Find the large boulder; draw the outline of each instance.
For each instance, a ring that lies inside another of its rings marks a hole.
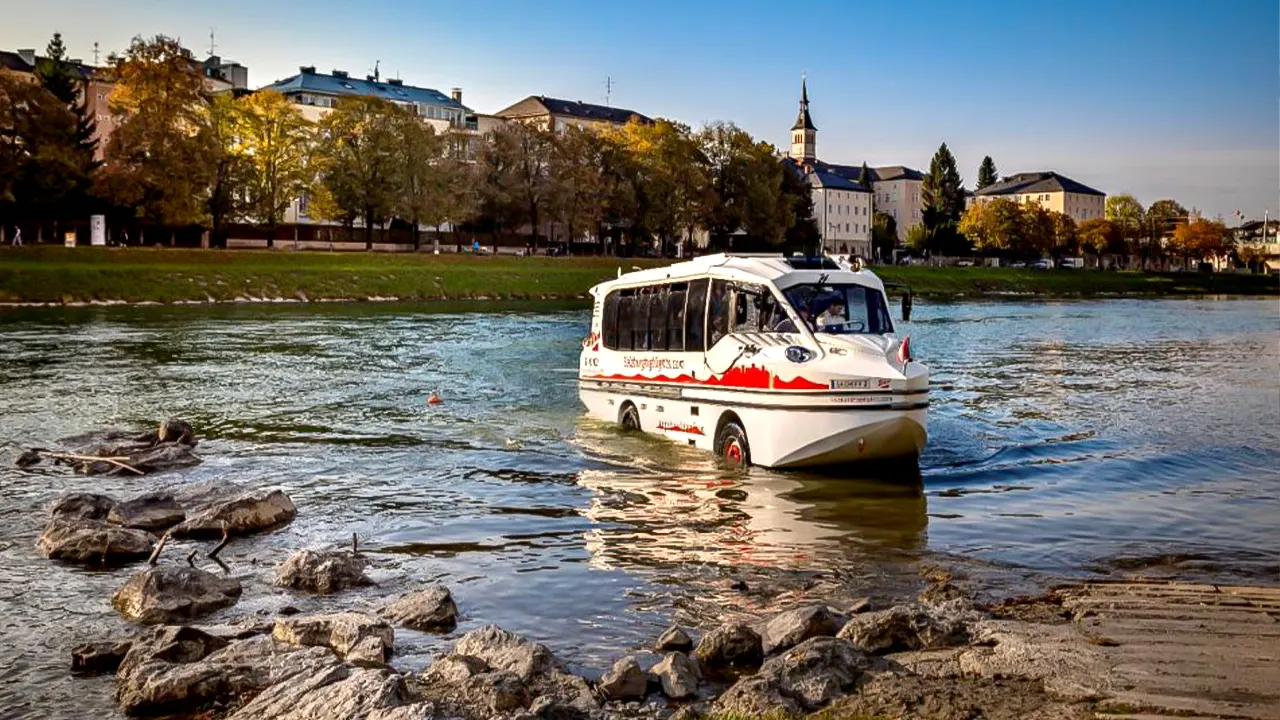
[[[196,568],[186,567],[155,567],[134,575],[113,596],[112,605],[125,618],[144,624],[152,624],[190,620],[235,603],[240,597],[242,590],[239,582],[233,578],[223,578]]]
[[[659,637],[655,644],[655,650],[659,652],[691,652],[694,647],[694,642],[687,632],[678,626],[673,625],[665,630]]]
[[[759,634],[745,624],[737,623],[728,623],[717,628],[703,637],[694,654],[701,670],[709,674],[731,676],[754,669],[759,666],[763,658],[762,642]]]
[[[617,661],[608,672],[603,675],[597,687],[605,698],[611,700],[633,700],[645,698],[649,681],[649,674],[642,669],[636,658],[632,657],[626,657]]]
[[[221,536],[225,530],[228,535],[245,535],[269,529],[290,521],[296,516],[296,509],[291,499],[281,490],[247,492],[234,498],[217,501],[190,516],[170,531],[176,537],[202,537]]]
[[[403,707],[412,701],[403,676],[388,669],[366,669],[330,668],[325,672],[311,677],[299,677],[271,685],[230,716],[229,720],[337,720],[351,718],[368,719],[373,712],[386,712]]]
[[[478,710],[488,714],[505,714],[529,706],[532,697],[525,683],[513,672],[498,670],[478,674],[466,680],[462,685],[459,700],[474,712]]]
[[[371,615],[355,612],[338,613],[284,618],[276,621],[272,635],[278,640],[298,646],[321,646],[331,648],[338,656],[350,661],[354,664],[377,665],[383,664],[394,648],[394,631],[386,622]]]
[[[546,646],[539,643],[533,643],[518,635],[491,624],[467,633],[455,643],[454,654],[478,658],[491,668],[513,672],[527,683],[536,676],[563,669],[560,663]]]
[[[149,556],[152,551],[155,538],[145,531],[118,527],[96,519],[87,519],[71,516],[56,516],[51,519],[38,539],[37,548],[44,557],[78,563],[113,563],[126,562]]]
[[[756,675],[738,681],[716,701],[715,710],[720,713],[753,716],[765,714],[767,708],[783,709],[792,714],[813,712],[853,690],[863,672],[869,665],[867,658],[848,641],[829,637],[816,637],[767,660]]]
[[[349,669],[327,648],[295,646],[278,642],[269,636],[259,636],[230,643],[189,627],[165,627],[135,641],[117,673],[116,700],[125,714],[133,715],[183,714],[220,704],[224,705],[278,684],[305,679],[310,682],[322,677],[334,683],[347,676]]]
[[[129,528],[148,530],[162,530],[184,521],[185,511],[170,494],[153,493],[140,496],[125,502],[116,504],[111,508],[106,518],[109,523]]]
[[[768,655],[794,646],[813,637],[835,636],[840,630],[844,621],[825,606],[815,605],[785,611],[773,617],[764,625],[761,634],[763,652]]]
[[[695,696],[700,676],[698,665],[690,658],[682,652],[670,652],[652,668],[651,672],[658,678],[661,684],[663,694],[675,701]]]
[[[489,671],[488,665],[481,659],[469,656],[452,654],[437,657],[422,675],[424,680],[429,683],[450,684],[459,684],[476,675]]]
[[[286,560],[277,570],[274,581],[275,585],[322,594],[329,594],[353,587],[373,585],[373,581],[364,574],[365,560],[360,556],[344,551],[322,551],[304,550],[296,553]]]
[[[392,622],[404,627],[429,632],[446,632],[456,628],[458,609],[449,590],[443,586],[435,585],[422,590],[405,595],[384,608],[380,614]]]
[[[838,637],[849,641],[859,650],[873,654],[939,648],[962,644],[968,640],[968,615],[957,611],[950,611],[945,608],[914,605],[900,605],[885,610],[854,615],[839,632]]]

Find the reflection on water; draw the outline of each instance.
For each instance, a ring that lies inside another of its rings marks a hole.
[[[233,542],[221,556],[246,587],[244,599],[215,620],[294,605],[305,611],[358,607],[429,581],[449,583],[466,615],[458,633],[492,621],[547,642],[571,661],[599,671],[620,651],[645,644],[674,616],[693,624],[786,602],[803,593],[901,595],[915,591],[917,566],[940,555],[1060,575],[1147,571],[1280,580],[1280,384],[1280,310],[1274,301],[1142,301],[920,305],[906,331],[935,374],[930,443],[918,468],[850,469],[827,474],[723,471],[706,454],[587,421],[577,405],[574,376],[584,311],[478,312],[473,308],[339,306],[47,310],[0,313],[0,455],[106,425],[138,425],[176,414],[203,430],[205,465],[153,481],[182,492],[206,482],[282,487],[299,505],[298,520],[277,532]],[[8,718],[76,717],[111,714],[110,679],[70,680],[66,653],[81,639],[126,631],[107,600],[128,572],[91,572],[50,563],[33,551],[45,506],[60,492],[91,490],[124,497],[156,487],[128,478],[84,479],[48,470],[20,473],[5,461],[0,476],[0,704]],[[323,598],[297,598],[270,586],[271,569],[296,548],[347,543],[358,532],[380,586]],[[416,667],[452,639],[404,631],[397,636],[398,664]],[[202,544],[186,541],[165,550],[171,563]],[[425,403],[432,390],[442,393],[444,405]]]

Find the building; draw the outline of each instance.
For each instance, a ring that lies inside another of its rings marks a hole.
[[[348,72],[336,69],[329,73],[318,72],[314,66],[301,66],[297,74],[259,89],[276,91],[300,106],[303,116],[314,122],[329,113],[338,101],[345,97],[373,97],[383,99],[410,111],[442,133],[449,131],[475,131],[477,126],[476,114],[462,104],[462,90],[454,87],[448,96],[435,89],[408,85],[399,79],[383,79],[377,74],[367,76],[363,79],[351,77]]]
[[[654,121],[650,118],[632,110],[588,103],[551,98],[544,96],[530,96],[496,113],[495,116],[506,121],[515,121],[533,124],[543,129],[553,129],[560,132],[569,126],[598,129],[625,125],[632,121],[648,124]]]
[[[871,240],[874,212],[884,212],[895,218],[899,241],[904,240],[909,229],[920,222],[923,208],[920,187],[923,176],[919,171],[902,166],[869,167],[869,177],[863,177],[863,167],[856,165],[840,165],[826,162],[818,158],[816,150],[817,129],[811,117],[806,80],[802,80],[802,91],[797,118],[791,129],[791,148],[788,158],[804,173],[812,188],[815,211],[824,250],[832,252],[849,252],[868,257],[872,255]]]
[[[974,202],[987,202],[997,197],[1007,199],[1022,204],[1029,202],[1036,203],[1049,210],[1065,214],[1078,223],[1105,216],[1106,194],[1052,171],[1021,173],[1003,179],[999,182],[976,191],[974,195]]]
[[[210,55],[201,65],[206,78],[222,81],[230,85],[232,90],[248,90],[248,68],[234,61],[227,61],[216,55]]]
[[[810,185],[814,206],[815,220],[820,231],[822,251],[871,257],[872,193],[862,184],[822,167],[809,167],[805,176]]]
[[[895,219],[898,239],[904,242],[911,229],[922,223],[924,206],[922,194],[923,172],[908,167],[898,165],[872,168],[875,210],[889,215]]]

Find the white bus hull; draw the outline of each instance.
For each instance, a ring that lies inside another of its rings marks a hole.
[[[622,407],[629,402],[638,411],[641,431],[683,444],[714,452],[718,421],[729,411],[738,417],[748,438],[751,464],[774,468],[799,468],[916,457],[926,444],[926,395],[867,397],[876,404],[865,407],[836,404],[811,395],[783,398],[774,393],[734,393],[732,400],[727,393],[691,391],[703,397],[688,397],[690,390],[631,387],[584,381],[580,385],[580,398],[591,416],[602,421],[616,423]]]

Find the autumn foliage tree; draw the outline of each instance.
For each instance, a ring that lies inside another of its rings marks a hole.
[[[274,243],[277,228],[289,208],[314,180],[309,161],[314,140],[311,125],[294,105],[276,91],[259,91],[239,101],[234,126],[236,144],[234,151],[243,161],[243,190],[247,214],[268,229],[268,246]]]
[[[105,162],[98,184],[100,195],[117,206],[128,208],[136,218],[158,226],[187,226],[206,222],[206,201],[213,176],[213,162],[217,149],[208,125],[208,96],[201,76],[192,70],[192,56],[176,40],[161,35],[150,39],[135,38],[124,55],[110,57],[110,70],[118,83],[110,99],[110,109],[118,122],[106,149]]]
[[[1236,246],[1223,222],[1201,218],[1196,218],[1189,222],[1178,226],[1174,233],[1170,249],[1182,257],[1188,264],[1192,260],[1203,260],[1207,258],[1219,259],[1228,257]]]

